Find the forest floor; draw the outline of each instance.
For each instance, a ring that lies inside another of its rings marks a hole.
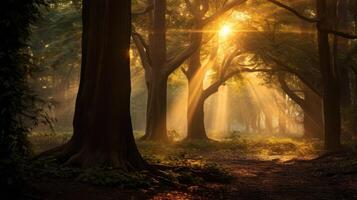
[[[184,187],[165,186],[161,187],[124,189],[117,186],[100,186],[73,180],[72,179],[47,176],[41,176],[34,178],[28,177],[28,186],[25,191],[26,199],[67,200],[76,200],[80,199],[91,200],[138,199],[208,199],[216,200],[221,199],[245,199],[249,200],[260,199],[307,199],[357,199],[357,155],[353,153],[343,153],[319,157],[319,143],[287,139],[271,138],[262,138],[254,140],[236,139],[231,141],[194,143],[177,143],[169,145],[160,145],[153,143],[138,143],[139,148],[145,158],[151,162],[155,160],[163,164],[175,162],[208,163],[218,163],[219,168],[229,172],[233,179],[228,182],[215,183],[211,182],[192,182]]]

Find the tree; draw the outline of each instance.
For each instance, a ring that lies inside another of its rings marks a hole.
[[[204,105],[206,100],[218,91],[220,87],[224,85],[229,80],[235,77],[239,77],[242,73],[251,72],[266,72],[266,70],[258,67],[259,66],[258,61],[251,59],[248,64],[245,59],[250,57],[249,52],[245,52],[244,49],[239,48],[239,43],[237,43],[237,47],[232,47],[235,49],[223,49],[228,52],[232,52],[224,56],[220,64],[217,60],[217,55],[219,47],[219,44],[213,45],[213,47],[206,66],[196,65],[189,64],[187,69],[183,69],[183,71],[189,79],[189,90],[191,90],[191,97],[189,91],[188,114],[188,134],[186,140],[203,140],[208,139],[205,128],[204,121]],[[210,77],[211,81],[209,85],[205,88],[203,88],[203,82],[207,71],[209,68],[214,69],[214,77]],[[196,58],[197,55],[194,55],[191,61],[195,63],[201,60]],[[192,70],[197,70],[192,78]],[[198,66],[201,68],[189,68],[194,66]],[[201,49],[197,50],[199,54]]]
[[[303,97],[299,96],[289,85],[287,81],[287,76],[286,72],[279,72],[278,75],[278,80],[282,89],[285,93],[292,100],[303,110],[304,114],[304,123],[303,121],[304,129],[304,137],[309,138],[323,138],[323,134],[322,132],[323,128],[322,107],[322,100],[320,95],[304,84],[302,86]]]
[[[151,33],[149,33],[149,44],[147,44],[143,37],[137,33],[133,33],[133,38],[137,45],[145,72],[146,82],[148,91],[146,129],[144,138],[151,140],[168,140],[167,136],[166,119],[166,107],[167,85],[168,74],[164,72],[167,57],[166,48],[166,0],[150,0],[148,7],[152,5],[154,10],[148,14],[149,18]],[[152,54],[148,53],[152,51]]]
[[[338,76],[335,72],[337,70],[333,63],[331,52],[331,48],[329,42],[329,35],[327,31],[323,31],[321,27],[325,26],[330,26],[329,21],[326,21],[331,19],[321,21],[317,25],[318,37],[319,57],[323,82],[324,89],[323,98],[324,116],[325,148],[329,150],[335,150],[340,148],[341,121],[340,106],[340,86]],[[317,0],[317,13],[319,18],[326,18],[330,17],[333,12],[331,9],[331,5],[332,1],[327,2],[319,0]]]
[[[298,105],[305,114],[304,116],[305,136],[322,138],[322,111],[318,108],[322,108],[321,97],[321,80],[319,70],[315,44],[315,34],[311,31],[314,27],[306,23],[301,23],[301,21],[290,15],[280,11],[274,11],[275,15],[265,14],[261,14],[253,17],[253,20],[248,20],[241,25],[243,30],[250,30],[249,34],[240,34],[240,37],[243,42],[242,46],[252,52],[263,61],[263,68],[267,69],[265,73],[259,73],[265,81],[265,84],[269,84],[269,87],[276,85],[279,92],[284,96],[286,95]],[[255,12],[259,13],[268,10],[274,9],[274,6],[260,1],[259,4],[252,5],[245,9],[246,12],[251,13]],[[271,112],[264,110],[265,126],[269,132],[271,121]],[[300,2],[293,5],[306,10],[308,6]],[[290,112],[285,112],[285,114],[281,113],[279,116],[283,126],[284,116]],[[276,99],[280,104],[285,105],[287,102]],[[281,106],[281,111],[287,109]],[[280,127],[282,131],[285,127]],[[265,30],[263,31],[255,31],[257,30]],[[284,130],[279,133],[284,133]]]
[[[75,164],[84,167],[89,167],[97,165],[106,164],[121,168],[128,171],[133,170],[140,170],[146,168],[146,164],[136,147],[133,135],[130,113],[130,94],[131,90],[130,79],[129,53],[131,29],[131,0],[122,1],[110,0],[103,1],[89,0],[83,2],[83,26],[82,59],[81,77],[79,90],[76,104],[74,120],[74,133],[70,141],[61,148],[60,158],[68,164]]]
[[[340,148],[341,144],[341,121],[340,84],[338,74],[338,67],[334,63],[335,58],[333,56],[332,50],[329,41],[331,35],[337,36],[349,39],[356,39],[357,36],[337,30],[335,26],[334,21],[337,11],[338,0],[316,0],[316,6],[317,18],[313,18],[307,17],[301,14],[296,10],[276,0],[266,0],[292,13],[296,16],[305,21],[316,24],[318,41],[318,53],[323,85],[323,101],[324,125],[325,145],[325,149],[329,151],[334,151]]]
[[[203,45],[203,37],[204,27],[220,17],[234,7],[243,4],[246,0],[226,2],[209,17],[207,19],[206,15],[210,9],[210,1],[194,0],[195,1],[186,0],[186,6],[193,17],[193,30],[195,30],[190,36],[191,43],[197,43],[199,46],[196,51],[192,53],[189,60],[187,69],[181,68],[188,81],[188,88],[187,129],[187,140],[204,140],[208,139],[205,128],[204,121],[204,102],[210,95],[204,95],[204,90],[203,85],[204,79],[208,66],[202,66],[201,59],[201,49]],[[213,55],[211,55],[211,60],[213,60],[216,54],[213,49]]]
[[[166,13],[167,9],[167,0],[148,0],[148,8],[152,6],[154,8],[148,13],[150,26],[148,36],[148,42],[137,32],[133,32],[133,38],[140,53],[140,55],[145,72],[148,91],[147,116],[146,129],[145,135],[143,139],[152,140],[167,140],[166,112],[167,102],[167,82],[169,75],[181,66],[197,49],[201,44],[199,37],[194,34],[192,36],[197,39],[190,40],[192,42],[179,53],[168,58],[166,37],[167,25]],[[233,7],[246,0],[234,0],[230,1],[227,1],[220,11],[208,17],[202,16],[200,17],[206,17],[200,19],[202,23],[193,25],[192,29],[201,30],[205,25],[214,20]],[[202,3],[207,1],[197,1]]]
[[[192,44],[181,52],[180,54],[168,59],[167,52],[166,37],[167,21],[166,17],[167,5],[167,0],[148,0],[148,7],[152,7],[154,8],[148,11],[149,23],[148,43],[138,32],[133,32],[133,38],[139,51],[143,66],[145,70],[145,75],[148,92],[146,126],[145,136],[142,138],[147,140],[166,141],[168,140],[167,133],[166,116],[167,112],[167,82],[169,75],[179,67],[195,49],[196,45]]]

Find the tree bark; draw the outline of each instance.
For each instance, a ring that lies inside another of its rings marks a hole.
[[[141,156],[135,144],[131,122],[130,109],[130,95],[131,91],[129,54],[131,27],[131,0],[125,0],[117,1],[115,0],[83,0],[83,26],[82,59],[81,77],[79,90],[76,103],[74,122],[73,121],[74,133],[72,138],[64,147],[61,157],[67,164],[73,164],[85,167],[91,167],[104,164],[121,168],[128,171],[145,169],[147,165]]]
[[[348,60],[344,59],[340,59],[338,55],[343,53],[344,54],[348,54],[350,47],[348,43],[348,39],[344,38],[340,38],[339,36],[333,36],[334,48],[333,47],[334,57],[334,63],[337,68],[338,66],[338,71],[340,83],[341,95],[341,106],[346,107],[350,106],[352,102],[351,88],[350,83],[350,76],[348,68]],[[337,30],[349,31],[350,27],[349,12],[349,2],[345,0],[337,0],[339,5],[336,5],[336,12],[334,15],[335,19],[334,20],[334,28]]]
[[[149,35],[149,46],[150,52],[149,56],[151,61],[149,69],[145,69],[148,93],[147,110],[147,121],[145,134],[143,138],[145,140],[164,141],[168,141],[167,132],[167,124],[166,120],[167,110],[167,82],[169,74],[165,74],[165,69],[167,53],[166,46],[166,0],[153,0],[154,5],[153,14],[150,14],[152,18],[151,23],[152,31]]]
[[[304,105],[303,109],[304,115],[304,137],[309,138],[316,138],[323,139],[323,124],[322,99],[309,88],[307,86],[303,86],[304,96]]]
[[[204,103],[206,99],[204,98],[203,93],[204,89],[203,86],[205,71],[206,71],[204,66],[202,66],[201,59],[201,49],[203,32],[191,33],[191,43],[196,43],[200,46],[192,55],[189,60],[188,69],[184,73],[188,81],[188,94],[187,125],[187,135],[186,140],[206,140],[208,139],[205,127],[204,120]],[[196,29],[199,29],[198,24]],[[201,23],[200,21],[196,23]]]
[[[167,77],[162,78],[154,75],[156,74],[152,74],[155,78],[148,83],[148,93],[147,114],[147,118],[146,131],[144,136],[142,139],[146,140],[161,141],[168,141],[167,132],[167,125],[166,121],[167,109]]]
[[[205,127],[204,118],[204,101],[201,99],[199,99],[195,107],[196,108],[189,108],[193,106],[191,105],[188,107],[191,111],[194,110],[194,113],[192,113],[191,116],[188,116],[189,119],[188,124],[187,136],[186,140],[207,140],[208,138]],[[187,114],[189,115],[191,114],[190,113]]]
[[[338,150],[341,146],[340,138],[341,132],[341,122],[340,99],[340,86],[336,66],[333,65],[333,57],[331,54],[331,50],[329,42],[329,36],[328,32],[324,31],[324,28],[329,28],[330,24],[329,17],[335,11],[330,8],[335,6],[331,3],[337,3],[332,0],[327,1],[325,0],[317,0],[317,10],[318,18],[323,19],[323,20],[317,23],[318,37],[318,43],[320,67],[323,78],[323,99],[324,121],[325,145],[325,149],[328,151],[333,151]]]
[[[187,72],[185,73],[188,80],[188,99],[187,120],[188,124],[187,129],[187,136],[186,140],[204,140],[208,139],[205,128],[204,121],[204,105],[205,99],[203,96],[203,91],[204,71],[201,67],[200,54],[200,48],[193,55],[190,59],[189,66]],[[197,33],[200,34],[202,33]]]

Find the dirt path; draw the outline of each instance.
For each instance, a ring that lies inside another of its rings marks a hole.
[[[231,185],[222,187],[226,193],[222,199],[245,199],[249,200],[256,199],[295,199],[300,200],[319,199],[357,199],[357,178],[356,174],[335,175],[337,174],[318,175],[319,171],[315,168],[319,162],[328,163],[330,160],[316,161],[294,161],[294,160],[282,162],[278,160],[271,161],[267,161],[255,159],[228,158],[221,158],[213,157],[212,159],[226,168],[237,178]]]
[[[274,161],[241,160],[240,160],[234,160],[224,163],[237,178],[236,182],[230,187],[233,192],[230,193],[232,199],[238,198],[245,199],[304,199],[346,199],[349,197],[345,190],[338,187],[329,179],[314,176],[310,169],[309,164],[301,163],[281,163]],[[355,195],[357,194],[355,190]]]
[[[280,162],[279,160],[269,161],[254,159],[228,158],[213,156],[209,159],[218,163],[230,171],[235,176],[236,180],[230,185],[207,185],[206,190],[197,190],[190,193],[191,195],[188,199],[228,199],[257,200],[263,199],[266,200],[326,200],[338,200],[357,199],[357,173],[340,175],[332,174],[322,175],[318,175],[319,171],[315,168],[320,161],[290,161]],[[171,199],[161,195],[159,199]],[[334,160],[324,160],[323,163],[329,162]],[[175,197],[182,197],[180,193]]]

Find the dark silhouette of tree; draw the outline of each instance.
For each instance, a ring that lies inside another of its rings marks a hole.
[[[64,145],[59,157],[68,164],[72,164],[79,165],[83,167],[91,167],[97,165],[106,164],[121,168],[126,171],[139,170],[146,168],[146,164],[138,151],[134,140],[130,112],[130,97],[131,89],[130,76],[129,53],[131,30],[131,0],[120,1],[114,0],[105,0],[101,1],[91,0],[85,0],[83,3],[83,33],[81,77],[79,90],[76,104],[74,120],[74,133],[68,144]]]

